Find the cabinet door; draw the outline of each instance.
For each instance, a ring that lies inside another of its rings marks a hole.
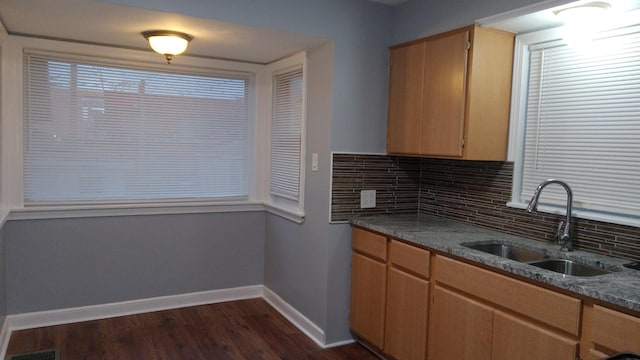
[[[426,46],[424,81],[424,90],[421,135],[421,154],[442,156],[461,157],[464,126],[468,48],[469,40],[469,31],[467,30],[428,40]]]
[[[425,360],[426,356],[429,291],[429,281],[402,271],[390,266],[387,293],[387,307],[385,327],[385,333],[384,352],[399,360]]]
[[[601,360],[607,358],[610,354],[609,355],[599,351],[593,349],[589,349],[589,350],[586,355],[587,356],[582,358],[585,360]]]
[[[543,359],[566,360],[575,360],[577,355],[578,342],[549,331],[538,326],[496,310],[494,318],[494,324],[492,348],[492,360],[538,360]]]
[[[640,318],[629,315],[597,305],[593,305],[593,323],[592,328],[593,346],[609,353],[615,353],[625,351],[631,351],[636,353],[640,353]]]
[[[429,340],[429,360],[491,360],[491,346],[494,309],[436,285],[434,289],[433,301],[430,307]]]
[[[351,279],[350,327],[357,334],[372,345],[382,350],[384,336],[384,325],[386,285],[386,264],[360,254],[352,252]]]
[[[425,42],[419,42],[410,45],[391,49],[391,63],[389,83],[389,99],[387,133],[387,152],[393,154],[417,154],[419,150],[420,138],[420,126],[422,106],[425,47]]]

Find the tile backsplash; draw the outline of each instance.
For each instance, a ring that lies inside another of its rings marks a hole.
[[[529,214],[526,210],[507,207],[506,203],[510,200],[513,163],[416,158],[374,155],[333,154],[332,221],[345,221],[352,217],[365,214],[417,212],[451,218],[507,233],[541,241],[553,241],[557,224],[564,216],[543,213]],[[574,248],[640,261],[640,228],[583,219],[573,218]],[[377,206],[372,209],[359,209],[360,190],[376,189],[378,195]]]
[[[381,155],[339,154],[335,153],[333,157],[332,199],[331,220],[335,222],[346,221],[354,216],[361,215],[400,213],[414,213],[418,211],[419,201],[418,197],[420,182],[420,158],[396,157]],[[360,190],[376,190],[376,208],[360,209]]]

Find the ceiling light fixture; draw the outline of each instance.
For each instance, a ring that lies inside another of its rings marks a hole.
[[[553,11],[555,15],[563,21],[564,25],[560,29],[561,36],[568,45],[575,48],[589,49],[598,32],[610,27],[613,20],[610,3],[599,1],[594,1],[577,5],[573,5]]]
[[[588,23],[599,19],[603,17],[611,7],[609,3],[598,1],[591,2],[569,7],[554,11],[554,14],[560,18],[566,23]]]
[[[165,56],[168,64],[170,64],[174,56],[183,53],[186,49],[188,44],[194,37],[185,33],[175,31],[163,30],[142,31],[142,36],[148,41],[151,48],[156,52]]]

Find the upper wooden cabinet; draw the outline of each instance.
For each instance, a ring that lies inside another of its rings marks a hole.
[[[391,47],[391,60],[387,136],[387,150],[388,154],[410,155],[477,160],[506,160],[514,40],[514,34],[501,31],[472,26]]]
[[[391,69],[389,83],[389,97],[387,139],[387,149],[388,153],[405,154],[415,153],[420,142],[421,116],[422,108],[415,105],[421,104],[423,96],[423,83],[426,42],[421,41],[407,46],[398,47],[391,50]]]

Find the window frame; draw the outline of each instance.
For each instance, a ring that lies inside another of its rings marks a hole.
[[[108,61],[48,52],[25,50],[24,57],[25,72],[23,82],[27,93],[23,150],[24,208],[38,206],[123,203],[204,201],[209,202],[248,200],[250,143],[249,92],[254,77],[251,73],[222,71],[174,71],[173,67],[121,66]],[[183,91],[206,90],[210,87],[227,86],[220,83],[224,79],[232,82],[234,88],[226,87],[223,91],[242,91],[241,112],[227,110],[227,100],[218,107],[219,100],[209,92],[192,96],[167,96],[166,90],[175,92],[172,82]],[[194,125],[198,131],[212,131],[209,137],[196,140],[198,144],[210,144],[227,140],[214,125],[221,122],[223,127],[236,126],[233,131],[242,131],[240,138],[234,138],[241,146],[219,148],[203,157],[192,145]],[[122,118],[107,117],[103,123],[96,119],[95,125],[102,127],[98,133],[86,132],[85,119],[73,115],[80,110],[74,107],[96,105],[118,114],[126,110]],[[191,171],[176,173],[176,167],[185,165],[194,159],[199,159],[212,166],[209,160],[221,156],[226,165],[223,171],[215,171],[208,176],[193,177],[201,168],[192,163]],[[96,81],[137,81],[141,76],[148,80],[141,94],[138,84],[128,90],[85,88]],[[58,183],[70,184],[90,176],[105,185],[104,192],[81,191],[81,183],[65,190],[47,185],[49,178],[55,183],[60,176]],[[69,141],[55,146],[44,135],[54,118],[66,121],[52,125],[55,131],[69,137]],[[118,141],[117,148],[126,152],[115,162],[108,161],[114,148],[113,140]],[[162,126],[172,134],[180,136],[178,142],[171,144],[172,138],[161,138],[165,134],[155,130]],[[149,142],[157,141],[158,137],[170,147],[148,147]],[[63,79],[55,84],[50,83],[51,70]],[[196,181],[200,187],[185,187],[181,181]],[[146,192],[150,180],[158,186],[156,191]],[[139,169],[132,173],[124,169],[125,163]],[[42,101],[50,98],[51,107],[41,108]],[[228,175],[237,177],[232,183],[220,179]],[[77,83],[72,80],[73,68],[77,68]],[[133,190],[125,185],[126,181],[141,188]],[[180,157],[179,161],[168,159],[163,155]],[[64,162],[61,168],[50,160]],[[139,151],[144,151],[143,159],[140,163]],[[138,172],[141,167],[145,169],[142,178]],[[160,113],[158,107],[170,105]],[[67,171],[45,170],[52,167]],[[100,139],[86,141],[97,135]],[[101,135],[106,135],[107,141],[102,141]],[[228,188],[232,193],[219,191]],[[162,179],[175,179],[165,183]],[[69,116],[78,117],[74,122]],[[51,160],[49,154],[56,154]],[[179,180],[176,176],[186,176]],[[32,141],[36,146],[30,147]]]
[[[526,116],[527,108],[527,99],[530,47],[538,43],[563,41],[563,27],[557,27],[549,29],[518,35],[515,40],[514,62],[512,92],[512,102],[511,106],[508,155],[508,161],[513,161],[514,167],[511,196],[511,200],[507,204],[510,208],[526,209],[530,199],[521,199],[524,165]],[[638,226],[638,217],[621,213],[598,211],[574,207],[573,212],[574,217],[625,225]],[[565,216],[565,205],[540,204],[537,211]],[[622,27],[633,24],[625,23]]]
[[[266,175],[264,192],[265,196],[265,207],[267,211],[290,220],[297,223],[303,223],[305,215],[304,205],[306,158],[306,121],[307,107],[306,109],[308,87],[307,80],[308,76],[307,59],[307,51],[302,51],[288,57],[272,63],[266,66],[263,78],[268,89],[265,93],[263,113],[267,115],[267,120],[265,124],[268,134],[266,138],[264,163],[267,164],[265,172]],[[271,132],[272,120],[273,80],[275,76],[289,71],[295,68],[302,68],[302,87],[303,91],[302,98],[301,141],[299,179],[299,188],[298,201],[282,196],[275,195],[270,192],[271,186],[271,150],[272,136]]]
[[[264,130],[259,119],[257,110],[262,86],[259,75],[264,71],[265,65],[186,56],[181,56],[169,66],[158,55],[150,51],[134,50],[87,44],[74,43],[63,41],[12,36],[8,36],[3,44],[2,65],[3,91],[8,89],[8,83],[12,83],[10,91],[4,93],[3,103],[23,104],[23,51],[69,54],[79,58],[100,59],[115,65],[142,65],[150,69],[171,66],[173,70],[183,69],[191,73],[208,74],[223,71],[233,73],[251,74],[249,89],[250,102],[249,107],[250,132],[249,137],[249,200],[233,201],[213,201],[209,199],[188,201],[172,201],[156,200],[92,204],[81,204],[24,207],[23,195],[23,106],[2,109],[2,179],[3,201],[9,212],[8,219],[30,219],[133,215],[191,213],[239,211],[264,211],[264,194],[261,183],[264,178],[262,167],[257,166],[264,148]]]

